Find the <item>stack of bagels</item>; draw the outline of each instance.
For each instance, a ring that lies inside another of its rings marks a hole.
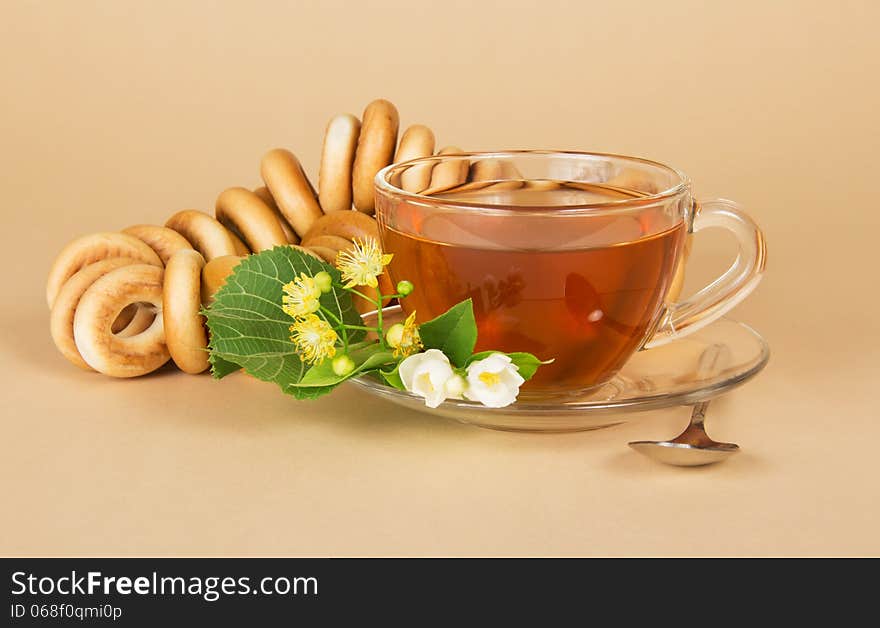
[[[74,365],[115,377],[134,377],[150,373],[171,359],[184,373],[200,373],[208,369],[207,332],[201,312],[243,256],[281,245],[291,246],[332,264],[338,252],[350,248],[354,239],[379,236],[374,214],[373,179],[379,170],[393,162],[434,155],[434,134],[422,124],[409,127],[398,142],[399,115],[393,103],[379,99],[366,106],[362,119],[346,114],[330,119],[324,138],[316,192],[296,156],[286,149],[271,149],[261,160],[260,172],[264,185],[253,190],[241,187],[226,188],[217,198],[214,215],[190,208],[173,214],[163,225],[138,224],[115,232],[102,232],[77,238],[62,250],[50,269],[46,290],[52,339],[61,353]],[[418,180],[404,181],[405,188],[423,190],[441,182],[433,179],[449,175],[438,172],[411,170],[405,174]],[[451,146],[441,152],[461,152]]]

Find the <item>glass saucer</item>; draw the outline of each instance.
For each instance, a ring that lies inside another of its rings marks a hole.
[[[760,372],[769,359],[769,348],[765,340],[749,326],[729,319],[722,319],[699,331],[665,345],[637,352],[611,381],[582,395],[549,399],[522,398],[507,408],[489,408],[469,401],[449,400],[432,409],[425,406],[423,398],[408,392],[398,390],[369,375],[349,380],[365,391],[412,410],[424,412],[491,429],[533,432],[566,432],[596,429],[626,422],[637,412],[682,405],[692,405],[718,396],[739,386]],[[400,308],[395,306],[384,310],[383,315],[392,322],[402,319]],[[374,324],[375,314],[364,316],[367,325]]]

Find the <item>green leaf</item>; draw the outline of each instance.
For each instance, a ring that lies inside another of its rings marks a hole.
[[[399,362],[392,371],[379,370],[379,374],[384,381],[393,387],[399,390],[405,390],[405,387],[399,374]]]
[[[237,265],[225,284],[216,294],[214,303],[204,311],[210,333],[209,349],[213,375],[219,378],[231,373],[237,366],[261,380],[276,383],[285,392],[300,398],[312,398],[330,391],[311,387],[306,393],[290,386],[300,381],[308,367],[302,362],[290,337],[289,327],[294,322],[282,309],[282,287],[302,273],[313,276],[322,270],[330,273],[336,284],[341,283],[341,275],[332,266],[288,246],[280,246],[245,258]],[[364,325],[353,304],[350,293],[335,288],[321,297],[321,305],[350,325]],[[359,342],[365,335],[362,330],[348,332],[350,342]]]
[[[218,380],[232,373],[237,371],[241,368],[238,364],[228,361],[213,353],[209,353],[209,362],[211,366],[211,372],[213,377]]]
[[[348,374],[340,376],[333,371],[332,359],[327,359],[309,369],[298,383],[290,383],[290,386],[303,388],[324,387],[334,387],[346,380],[370,370],[374,370],[397,361],[390,351],[384,350],[377,342],[365,348],[348,353],[355,364],[355,368]]]
[[[517,366],[519,374],[527,381],[533,377],[538,368],[542,365],[550,364],[554,360],[542,361],[532,354],[523,352],[506,353],[499,351],[484,351],[479,353],[474,354],[467,360],[466,365],[485,358],[494,353],[501,353],[507,355],[511,358],[513,364]]]
[[[470,298],[452,307],[445,313],[430,321],[419,325],[419,333],[425,349],[439,349],[457,366],[463,366],[471,355],[477,340],[477,329],[473,311],[473,305]]]

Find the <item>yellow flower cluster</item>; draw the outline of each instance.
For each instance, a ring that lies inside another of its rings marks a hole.
[[[423,347],[419,333],[418,326],[415,321],[416,312],[412,312],[407,318],[403,324],[398,323],[389,328],[386,337],[387,342],[393,349],[393,355],[396,357],[406,357],[420,351]]]
[[[313,277],[301,273],[299,277],[283,286],[282,309],[293,318],[303,317],[316,312],[320,309],[320,301],[321,291]]]
[[[290,326],[291,338],[299,351],[301,360],[313,364],[319,363],[325,359],[333,357],[336,353],[336,344],[338,337],[335,331],[328,322],[313,314],[311,314],[298,320]]]
[[[320,308],[321,289],[314,277],[301,273],[299,277],[283,286],[282,310],[296,321],[290,326],[291,340],[297,347],[302,361],[312,364],[319,363],[324,359],[335,355],[338,335],[329,323],[315,314]]]
[[[337,254],[336,265],[341,272],[346,288],[357,286],[368,286],[374,288],[378,285],[377,277],[383,273],[383,268],[389,264],[392,259],[393,254],[383,254],[378,242],[373,238],[366,238],[362,240],[354,240],[354,247],[345,251],[341,251]]]
[[[328,273],[322,272],[313,277],[303,273],[283,286],[282,310],[296,321],[290,326],[291,338],[303,362],[317,364],[336,355],[336,343],[340,340],[337,332],[327,320],[317,314],[321,311],[320,296],[331,289],[331,279]],[[378,278],[392,259],[392,254],[383,254],[376,238],[366,238],[362,240],[354,240],[354,247],[338,253],[336,261],[346,288],[358,286],[378,287]],[[420,343],[414,318],[410,317],[405,325],[400,326],[400,347],[395,349],[395,354],[406,355],[419,349]]]

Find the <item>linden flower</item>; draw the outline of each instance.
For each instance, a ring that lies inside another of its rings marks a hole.
[[[393,254],[383,254],[377,241],[373,238],[366,238],[362,240],[354,239],[354,248],[337,253],[336,266],[341,272],[346,288],[357,286],[367,286],[375,288],[378,284],[377,276],[383,274],[383,267],[390,263]]]
[[[448,358],[442,351],[435,349],[429,349],[428,351],[409,356],[400,363],[398,373],[407,391],[412,392],[425,398],[425,405],[431,408],[436,408],[447,398],[461,398],[462,378],[454,372]]]
[[[504,407],[511,404],[516,400],[520,386],[526,381],[518,372],[518,368],[506,354],[494,353],[483,359],[473,362],[467,368],[467,386],[463,392],[464,396],[468,399],[479,402],[488,407]]]
[[[322,293],[320,288],[313,277],[303,274],[283,286],[282,307],[283,311],[293,318],[300,318],[312,314],[320,309],[319,299]]]
[[[336,352],[335,344],[338,339],[337,334],[328,322],[313,314],[307,316],[297,321],[289,328],[292,333],[291,339],[299,351],[301,360],[313,364],[319,363],[325,359],[333,357]]]
[[[422,347],[418,326],[415,322],[416,312],[412,312],[403,324],[397,323],[390,328],[386,334],[386,339],[389,345],[394,349],[393,353],[394,357],[407,357],[419,351]]]

